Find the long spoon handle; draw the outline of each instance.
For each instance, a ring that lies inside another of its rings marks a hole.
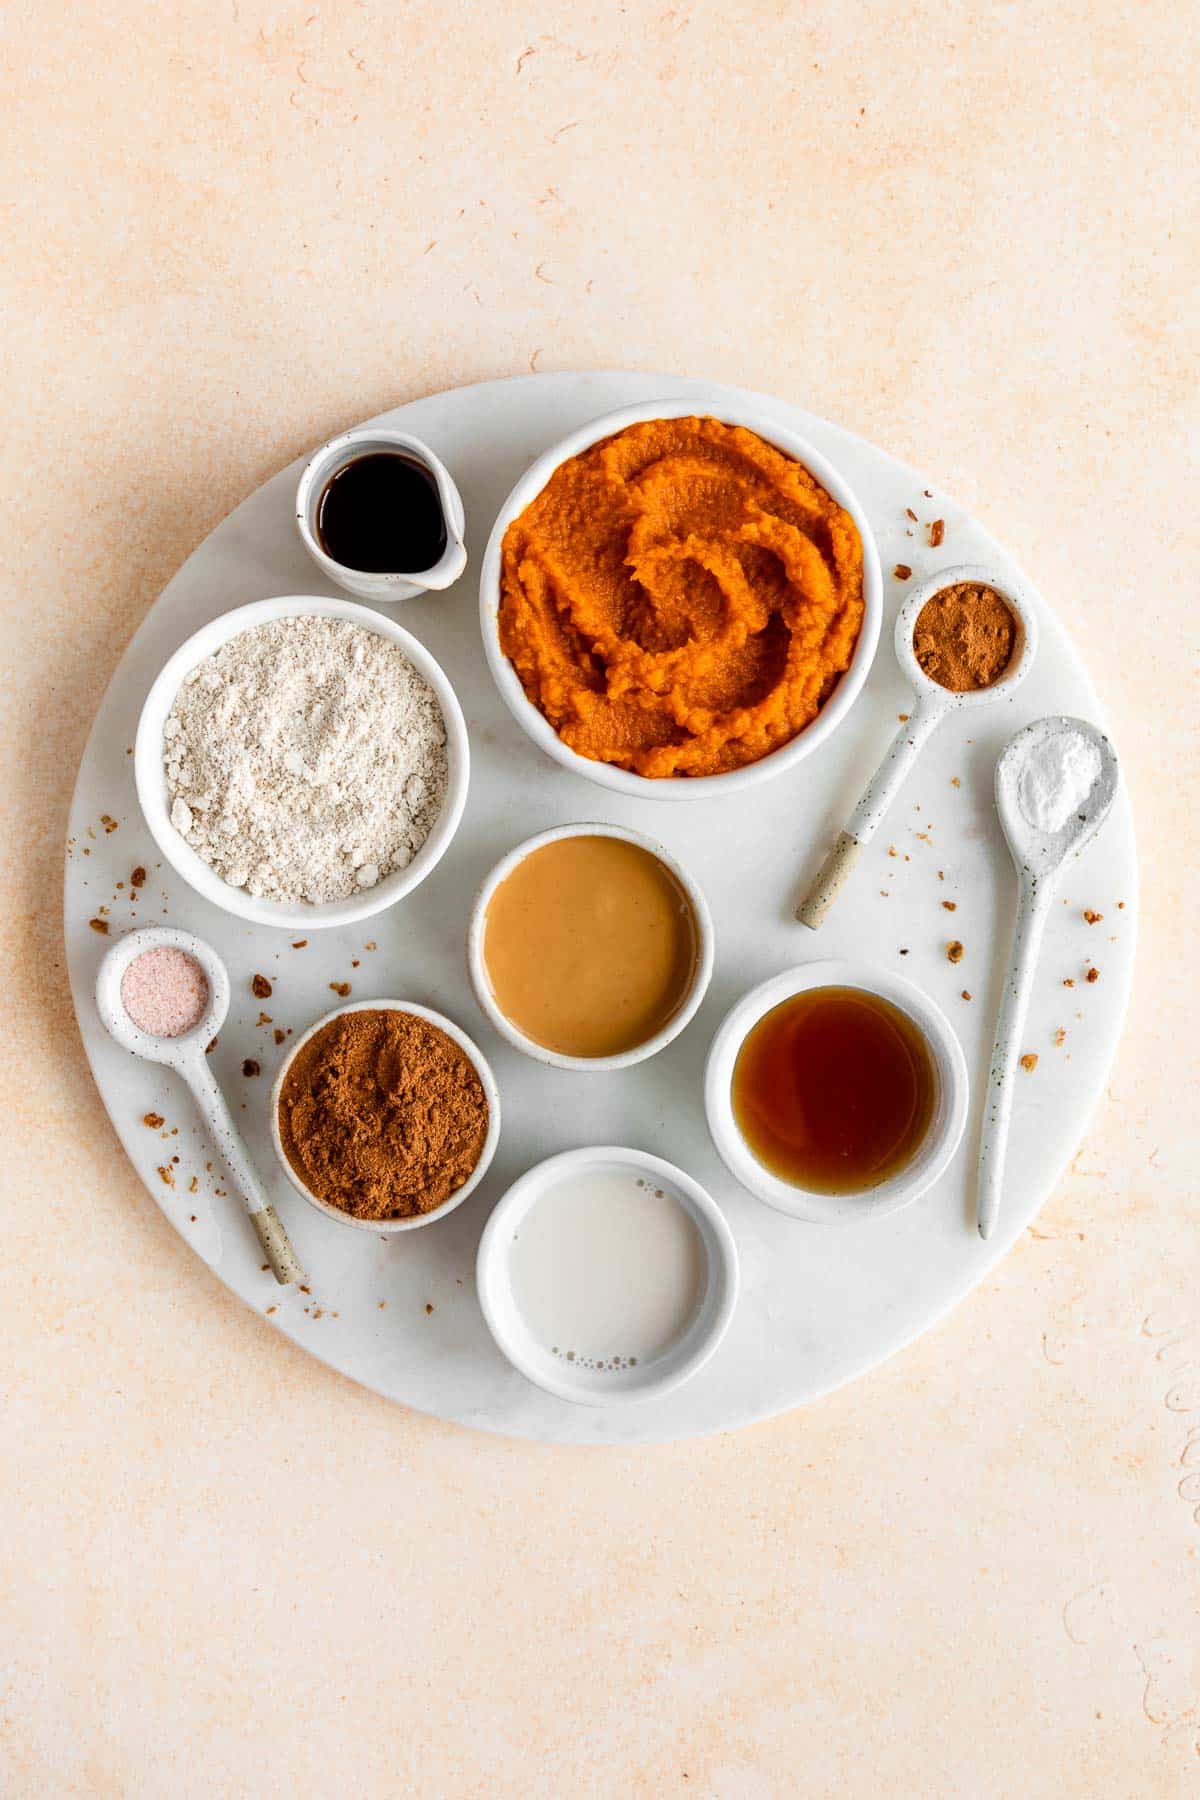
[[[862,848],[875,833],[929,735],[945,715],[946,708],[935,700],[917,700],[909,717],[903,721],[888,750],[796,912],[797,919],[814,931],[819,927],[853,869]]]
[[[221,1090],[206,1063],[199,1061],[181,1069],[233,1179],[275,1278],[280,1284],[303,1283],[304,1272],[272,1203],[259,1178],[231,1115]]]
[[[1027,877],[1022,879],[1008,972],[998,1014],[983,1123],[978,1172],[978,1230],[985,1240],[993,1231],[1000,1210],[1016,1070],[1038,953],[1049,908],[1050,890],[1044,883],[1036,888]]]

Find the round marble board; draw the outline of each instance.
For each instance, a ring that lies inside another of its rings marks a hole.
[[[769,417],[808,440],[849,478],[872,522],[884,572],[885,624],[867,688],[831,739],[797,769],[735,798],[675,805],[614,795],[554,765],[521,733],[492,686],[480,645],[475,575],[498,506],[534,456],[595,415],[659,397],[688,398],[698,414],[749,399],[736,390],[660,376],[612,372],[529,376],[430,395],[376,420],[421,436],[453,470],[466,502],[471,567],[456,588],[393,609],[443,664],[467,715],[473,758],[470,799],[456,841],[417,892],[361,926],[302,934],[242,923],[198,898],[159,859],[136,804],[130,750],[144,694],[169,654],[204,621],[262,596],[330,592],[298,542],[292,500],[300,464],[279,473],[226,519],[181,568],[136,633],[99,708],[74,795],[66,858],[65,923],[71,985],[87,1054],[116,1131],[151,1194],[186,1242],[252,1308],[313,1355],[383,1395],[443,1418],[502,1433],[575,1444],[656,1442],[740,1426],[809,1400],[866,1371],[930,1326],[995,1264],[1034,1217],[1078,1144],[1115,1050],[1131,977],[1137,902],[1134,834],[1125,793],[1095,843],[1067,873],[1044,943],[1025,1041],[1039,1065],[1018,1079],[1002,1222],[987,1244],[976,1233],[973,1190],[981,1104],[1014,907],[1016,882],[994,813],[991,782],[999,747],[1022,724],[1051,711],[1104,719],[1079,655],[1042,602],[1039,662],[1013,699],[950,718],[934,737],[823,928],[815,935],[793,920],[793,907],[910,702],[891,649],[891,626],[906,588],[890,572],[904,562],[918,579],[952,563],[983,563],[1011,576],[1013,560],[957,505],[888,454],[782,401],[754,396]],[[717,1158],[704,1122],[701,1075],[706,1050],[724,1010],[750,986],[792,963],[840,955],[865,957],[913,978],[936,998],[960,1035],[974,1091],[966,1136],[946,1177],[911,1208],[878,1222],[825,1227],[787,1219],[740,1189]],[[596,1409],[571,1406],[526,1383],[493,1346],[475,1299],[476,1242],[493,1203],[518,1174],[548,1154],[592,1141],[648,1148],[680,1164],[708,1187],[729,1218],[741,1255],[742,1296],[725,1342],[696,1378],[666,1397]],[[590,1076],[547,1068],[508,1048],[483,1019],[468,988],[463,945],[471,899],[484,873],[518,839],[571,819],[623,822],[658,836],[689,868],[708,894],[717,934],[717,970],[701,1012],[667,1052],[626,1072]],[[280,1028],[297,1034],[338,1001],[329,984],[349,981],[355,998],[404,997],[431,1004],[462,1023],[491,1059],[503,1097],[502,1142],[487,1180],[446,1220],[390,1241],[344,1228],[303,1203],[273,1161],[266,1115]],[[278,1288],[186,1093],[167,1072],[128,1057],[103,1032],[92,999],[96,967],[110,939],[88,924],[100,917],[112,933],[165,920],[206,936],[227,960],[235,997],[212,1062],[309,1275],[310,1294]],[[944,518],[944,544],[930,550],[925,524]],[[253,974],[272,982],[269,1001],[252,997]],[[950,938],[966,945],[958,965],[945,956]]]

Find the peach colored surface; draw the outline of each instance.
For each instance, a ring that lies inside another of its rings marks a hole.
[[[0,1261],[0,1790],[7,1795],[998,1796],[1183,1796],[1200,1781],[1200,1314],[1196,1309],[1195,817],[1196,422],[1195,53],[1171,4],[794,6],[726,0],[644,7],[222,3],[47,5],[3,12],[3,525],[5,941],[3,1257]],[[336,428],[429,389],[511,371],[609,364],[704,374],[782,393],[925,467],[1015,548],[1078,639],[1108,703],[1139,814],[1146,898],[1135,1004],[1103,1112],[1035,1231],[950,1322],[854,1388],[769,1426],[689,1446],[599,1454],[488,1440],[394,1409],[314,1364],[240,1308],[177,1239],[124,1162],[84,1067],[63,979],[58,892],[66,802],[96,698],[155,592],[210,528],[271,471]]]

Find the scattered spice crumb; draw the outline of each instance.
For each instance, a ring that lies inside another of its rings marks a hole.
[[[1123,902],[1118,902],[1118,910],[1125,910],[1125,902],[1121,901]]]
[[[964,1001],[970,1001],[972,997],[971,993],[967,990],[962,990],[961,996]]]
[[[908,948],[900,948],[899,953],[902,956],[906,956],[909,952]]]
[[[164,1117],[154,1112],[149,1112],[143,1116],[143,1124],[150,1129],[158,1129],[162,1127],[165,1122]]]
[[[1100,977],[1099,969],[1093,966],[1088,968],[1086,975],[1086,981],[1090,984],[1096,983]]]
[[[434,1308],[432,1303],[425,1303],[425,1311],[427,1315],[433,1314]]]
[[[277,1046],[282,1044],[286,1038],[286,1032],[276,1026],[273,1033],[274,1041]]]
[[[311,1287],[300,1283],[299,1291],[305,1294],[311,1294]]]
[[[256,1022],[258,1026],[265,1026],[273,1023],[272,1017],[261,1011]]]
[[[328,984],[330,989],[341,997],[347,997],[352,991],[351,983],[347,982],[332,982]]]
[[[940,547],[943,542],[945,533],[945,525],[944,520],[938,519],[929,524],[929,540],[930,546],[935,548]]]
[[[957,908],[957,903],[950,900],[943,900],[942,907],[949,912],[954,912]]]
[[[937,877],[939,881],[944,881],[945,879],[944,871],[939,869],[937,872]]]
[[[375,951],[377,947],[375,941],[368,941],[364,947],[367,951]]]
[[[1104,914],[1090,909],[1084,909],[1083,914],[1083,918],[1089,925],[1093,925],[1102,921]]]
[[[360,961],[357,959],[352,959],[351,967],[357,969],[360,965]]]
[[[889,857],[896,857],[898,853],[894,845],[889,845],[888,852]]]
[[[953,940],[946,945],[946,954],[949,961],[956,964],[962,960],[964,953],[964,947],[961,941]]]
[[[170,1187],[174,1187],[174,1176],[169,1166],[161,1165],[157,1167],[157,1172],[164,1183]]]
[[[308,940],[306,939],[302,939],[293,942],[291,946],[293,948],[299,949],[307,946]]]
[[[272,985],[266,977],[260,974],[254,974],[251,983],[251,991],[256,998],[264,999],[272,995]]]
[[[1028,1073],[1032,1073],[1036,1068],[1039,1060],[1036,1053],[1025,1053],[1020,1058],[1020,1065],[1023,1070]]]
[[[250,1058],[243,1060],[242,1069],[243,1076],[250,1078],[257,1077],[261,1072],[259,1063],[255,1060]]]
[[[897,716],[900,723],[909,722],[910,715],[906,713],[899,713]]]
[[[378,1304],[378,1308],[382,1310],[386,1309],[387,1304],[386,1300],[381,1300]]]
[[[907,517],[914,522],[916,522],[918,517],[917,513],[910,507],[905,509]]]
[[[923,490],[924,497],[932,498],[932,490]]]
[[[101,822],[104,827],[106,834],[110,834],[119,828],[118,821],[107,814],[101,814]]]
[[[265,1263],[260,1266],[260,1272],[269,1272],[270,1268],[270,1263]]]
[[[277,1309],[277,1305],[273,1304],[265,1309],[267,1316],[274,1314]]]
[[[323,1308],[318,1307],[313,1309],[312,1316],[314,1319],[318,1319],[323,1316]]]
[[[1067,1034],[1065,1028],[1059,1027],[1054,1034],[1053,1041],[1056,1047],[1061,1047],[1065,1041]]]
[[[1073,978],[1064,978],[1062,985],[1068,988],[1073,988],[1075,984]]]
[[[102,918],[94,917],[89,920],[89,924],[92,929],[100,934],[104,935],[108,935],[109,927],[107,921]]]
[[[906,581],[910,579],[912,574],[912,570],[910,566],[902,563],[897,563],[894,568],[893,574],[895,579],[902,581]]]
[[[197,1176],[193,1175],[189,1183],[188,1192],[193,1193],[197,1192],[199,1184]]]
[[[961,780],[957,776],[951,778],[951,785],[957,788],[961,788]]]

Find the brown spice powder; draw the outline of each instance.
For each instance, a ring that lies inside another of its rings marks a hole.
[[[920,609],[914,629],[914,651],[918,664],[934,681],[951,692],[969,692],[993,685],[1009,667],[1016,643],[1017,626],[1014,614],[997,591],[980,583],[962,582],[939,591]]]
[[[479,1077],[469,1057],[443,1030],[414,1015],[383,1009],[364,1009],[335,1018],[312,1038],[295,1056],[280,1095],[279,1128],[284,1150],[301,1181],[320,1199],[356,1217],[374,1220],[415,1217],[435,1210],[466,1182],[478,1162],[488,1132],[489,1106]]]

